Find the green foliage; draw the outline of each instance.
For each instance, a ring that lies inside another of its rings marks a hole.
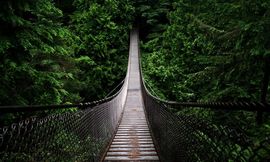
[[[104,1],[70,0],[9,0],[0,2],[0,92],[0,105],[35,105],[66,104],[97,100],[105,96],[125,77],[128,53],[128,44],[129,32],[133,20],[134,8],[129,0],[108,0]],[[24,113],[0,114],[0,126],[8,125],[33,115],[42,116],[53,113],[72,111],[78,110],[74,109],[65,109],[54,111],[46,111],[39,113],[34,112]]]
[[[77,64],[80,70],[78,76],[83,84],[81,95],[85,97],[87,101],[99,97],[104,97],[115,84],[124,77],[126,71],[128,51],[128,45],[129,31],[131,28],[131,24],[134,10],[130,2],[126,0],[119,1],[115,0],[107,0],[102,2],[96,1],[91,2],[79,0],[75,0],[74,3],[76,10],[71,17],[72,21],[71,29],[73,30],[80,39],[78,41],[76,50]]]
[[[35,1],[25,0],[11,0],[0,2],[0,13],[0,70],[1,74],[0,79],[0,105],[7,105],[61,104],[78,102],[84,100],[91,101],[105,96],[125,75],[128,52],[128,42],[129,32],[133,18],[134,9],[130,2],[126,0],[107,0],[103,2],[96,1],[76,0],[72,1],[62,0],[57,1],[49,0],[39,0]]]
[[[270,30],[268,26],[270,25],[269,12],[269,2],[265,1],[230,1],[226,2],[217,0],[197,1],[192,1],[180,0],[171,4],[173,10],[167,14],[167,23],[164,33],[156,32],[158,27],[154,27],[143,45],[143,49],[145,54],[144,66],[146,77],[155,79],[156,77],[161,78],[155,85],[168,99],[182,101],[194,101],[198,100],[207,101],[207,100],[214,101],[252,100],[258,101],[260,97],[261,82],[263,77],[263,67],[266,59],[268,58]],[[165,20],[157,23],[164,25]],[[162,71],[164,66],[167,72]],[[145,5],[141,8],[145,11]]]
[[[74,37],[70,30],[61,23],[62,11],[55,7],[53,1],[41,0],[35,1],[5,1],[1,2],[1,7],[0,20],[1,24],[0,31],[0,55],[1,59],[0,68],[1,73],[0,84],[0,101],[1,105],[6,105],[10,104],[17,105],[42,104],[59,104],[67,101],[67,97],[70,101],[78,100],[79,96],[75,93],[73,94],[65,88],[65,81],[71,79],[73,75],[69,70],[72,68],[72,59],[74,51],[74,45],[73,41]],[[70,95],[74,96],[71,98],[68,97]]]

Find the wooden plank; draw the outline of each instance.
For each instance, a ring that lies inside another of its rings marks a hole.
[[[150,132],[139,132],[132,131],[128,132],[117,132],[116,136],[151,136]]]
[[[123,141],[124,141],[128,142],[134,140],[131,138],[122,139],[118,138],[120,139],[116,138],[112,141],[118,142]],[[152,141],[151,137],[147,138],[137,138],[138,141]]]
[[[109,152],[122,152],[120,151],[125,152],[129,152],[133,150],[135,148],[111,148],[110,147]],[[142,151],[155,151],[155,148],[151,147],[153,148],[137,148],[137,150]]]
[[[113,140],[112,145],[119,145],[124,144],[128,144],[134,141],[131,140],[127,142],[125,141],[120,141],[122,142],[118,141],[114,141]],[[153,141],[138,141],[135,143],[142,144],[153,144]]]
[[[112,143],[111,148],[122,148],[120,147],[125,148],[135,148],[133,147],[138,148],[138,147],[141,148],[151,148],[155,146],[152,144],[139,144],[135,145],[129,144],[123,144],[115,145],[113,144]]]
[[[118,127],[120,128],[127,127],[131,128],[129,127],[134,128],[148,128],[148,125],[146,124],[142,125],[138,125],[128,124],[130,125],[124,124],[126,125],[122,124]]]
[[[120,126],[119,129],[124,128],[132,129],[141,128],[148,129],[149,131],[149,126],[148,128],[147,124],[143,124],[145,125],[136,125],[138,126],[132,125],[134,126],[130,125]]]
[[[149,128],[147,127],[136,127],[138,128],[134,127],[136,128],[132,127],[119,127],[118,130],[149,130]]]
[[[116,161],[131,160],[144,160],[155,161],[159,160],[158,156],[142,156],[131,158],[133,157],[123,156],[107,156],[106,155],[105,160],[111,161],[109,160]]]
[[[132,153],[128,152],[107,152],[107,155],[110,156],[128,156]],[[156,151],[146,151],[142,152],[139,152],[140,156],[148,155],[149,157],[149,155],[153,156],[157,156],[157,155]]]
[[[152,139],[151,136],[115,136],[114,140],[115,139],[132,139],[136,138],[141,139]]]
[[[137,126],[139,127],[133,126],[119,126],[118,130],[119,129],[149,129],[149,127],[147,126]]]
[[[122,134],[135,133],[135,134],[140,133],[150,133],[149,130],[120,130],[116,132],[118,133],[116,134]]]
[[[147,128],[134,128],[136,129],[132,128],[119,128],[118,131],[149,131],[149,129]]]

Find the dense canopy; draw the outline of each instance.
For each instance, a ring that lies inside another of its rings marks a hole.
[[[0,105],[42,105],[76,103],[92,101],[104,98],[124,79],[127,67],[129,35],[130,30],[134,27],[140,28],[141,60],[145,82],[152,94],[163,99],[183,102],[229,101],[233,102],[242,101],[257,101],[266,102],[270,100],[269,89],[270,51],[270,0],[165,0],[15,0],[5,0],[0,2]],[[193,109],[189,112],[217,124],[224,123],[228,125],[233,125],[238,122],[245,123],[242,129],[256,139],[255,145],[260,142],[261,137],[269,136],[270,128],[270,116],[266,114],[260,114],[262,120],[258,126],[255,122],[257,113],[235,112],[219,112],[203,113]],[[1,115],[0,121],[7,121],[15,116]],[[262,156],[269,156],[264,151]],[[20,118],[26,114],[19,114]],[[176,114],[181,112],[174,110]]]

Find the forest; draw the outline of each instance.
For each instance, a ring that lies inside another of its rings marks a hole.
[[[127,66],[128,37],[129,31],[135,23],[141,27],[142,53],[144,64],[144,72],[147,80],[159,97],[179,101],[236,101],[240,100],[255,101],[260,100],[261,88],[265,66],[269,64],[269,1],[239,1],[235,2],[211,0],[194,2],[181,0],[177,2],[165,1],[138,1],[134,2],[126,0],[122,1],[110,0],[105,1],[61,0],[56,1],[40,0],[33,2],[29,0],[10,0],[1,2],[1,41],[0,48],[1,58],[0,101],[1,105],[25,105],[70,103],[82,101],[91,101],[105,96],[123,79]]]
[[[140,29],[141,59],[144,79],[151,93],[161,99],[182,102],[198,102],[219,101],[223,102],[252,101],[268,102],[270,98],[269,91],[270,51],[270,0],[200,0],[196,1],[188,0],[79,0],[7,0],[0,3],[0,105],[43,105],[76,103],[94,101],[106,97],[124,78],[126,73],[129,47],[129,32],[134,26]],[[228,124],[243,123],[247,126],[241,127],[254,137],[258,143],[262,137],[270,136],[270,114],[263,114],[261,124],[256,123],[256,114],[243,112],[220,112],[214,114],[216,118],[221,119]],[[213,116],[195,109],[191,109],[190,113],[214,122]],[[12,116],[2,116],[1,122]],[[176,115],[183,113],[175,110]]]
[[[1,13],[0,17],[1,25],[0,29],[1,35],[1,41],[0,48],[1,58],[0,101],[1,105],[26,105],[49,104],[59,104],[93,100],[103,97],[124,77],[127,57],[128,45],[128,34],[131,26],[134,10],[130,2],[126,1],[121,2],[112,0],[103,2],[75,0],[74,2],[68,0],[64,1],[40,0],[35,1],[29,0],[10,0],[8,1],[1,1]]]

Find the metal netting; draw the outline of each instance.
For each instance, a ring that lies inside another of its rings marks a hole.
[[[188,161],[192,162],[203,161],[203,162],[214,161],[218,162],[223,161],[240,161],[244,162],[249,161],[258,162],[270,160],[270,137],[269,139],[270,132],[265,132],[264,136],[260,139],[250,135],[246,130],[242,129],[246,127],[242,125],[241,119],[234,121],[238,123],[229,124],[225,120],[227,113],[221,110],[200,109],[189,107],[183,107],[182,110],[175,111],[166,103],[158,101],[154,98],[143,88],[142,91],[146,112],[153,136],[159,152],[161,161],[175,162]]]
[[[0,114],[10,112],[14,113],[21,112],[31,112],[36,108],[41,111],[65,108],[69,108],[69,112],[59,113],[53,113],[44,117],[45,113],[34,113],[37,114],[43,114],[29,117],[25,119],[3,127],[3,123],[0,124],[0,161],[18,161],[22,162],[41,161],[59,161],[63,162],[86,161],[101,161],[103,155],[106,150],[109,143],[115,133],[121,117],[126,100],[128,86],[129,82],[130,66],[130,57],[127,72],[124,83],[119,91],[115,94],[109,97],[96,102],[81,104],[77,107],[71,106],[77,110],[70,109],[71,105],[42,105],[26,106],[22,107],[18,106],[5,106],[0,108]],[[81,109],[82,106],[85,109]]]
[[[118,125],[126,98],[127,82],[126,82],[119,93],[109,101],[93,107],[86,107],[86,109],[53,114],[43,117],[33,116],[19,122],[0,128],[0,161],[65,161],[65,162],[72,161],[99,161],[103,152],[105,151],[107,146],[115,132]]]

